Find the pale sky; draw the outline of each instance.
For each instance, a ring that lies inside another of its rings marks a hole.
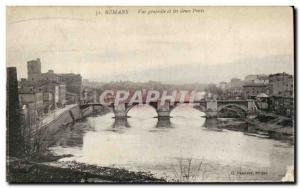
[[[42,71],[46,72],[49,68],[59,73],[65,73],[70,72],[79,73],[85,78],[103,82],[120,80],[143,81],[153,80],[171,83],[191,83],[195,82],[204,83],[226,81],[233,77],[238,77],[242,78],[248,74],[268,74],[284,71],[293,74],[293,9],[289,7],[130,7],[24,7],[7,7],[7,66],[17,66],[18,77],[27,77],[26,62],[33,59],[40,58],[42,62]],[[138,13],[139,9],[147,10],[169,10],[178,9],[193,10],[193,8],[198,10],[203,9],[203,13],[168,13],[147,15]],[[109,9],[128,10],[128,14],[124,15],[103,14]],[[96,15],[96,12],[101,12],[101,15]]]

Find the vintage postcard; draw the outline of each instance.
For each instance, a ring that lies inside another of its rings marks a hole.
[[[295,86],[294,55],[294,8],[286,6],[239,7],[163,6],[42,6],[7,6],[6,13],[7,125],[7,182],[12,183],[220,183],[294,183],[295,159]]]

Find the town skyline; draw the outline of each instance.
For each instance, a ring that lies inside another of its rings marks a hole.
[[[33,59],[26,61],[25,66],[25,68],[21,69],[17,67],[18,75],[18,80],[19,80],[23,78],[28,78],[27,73],[27,62],[33,60],[40,59],[42,63],[42,65],[41,69],[43,73],[47,73],[49,71],[53,71],[56,73],[61,73],[65,74],[66,73],[79,74],[82,76],[83,80],[87,80],[93,82],[105,83],[116,82],[131,82],[138,83],[151,82],[151,81],[155,82],[159,82],[165,84],[179,84],[177,85],[186,84],[218,84],[221,82],[228,82],[232,79],[237,78],[243,80],[244,80],[246,76],[251,75],[267,75],[271,74],[282,73],[284,72],[289,74],[294,75],[294,70],[289,71],[286,68],[281,70],[280,65],[277,72],[272,70],[268,69],[264,72],[254,71],[253,72],[249,71],[248,73],[237,75],[238,76],[233,75],[230,78],[229,76],[223,80],[221,77],[218,81],[212,82],[207,82],[207,80],[204,80],[204,82],[201,82],[201,80],[197,81],[184,82],[159,80],[154,78],[154,79],[143,80],[125,79],[120,79],[102,80],[90,78],[85,76],[80,72],[74,72],[65,70],[65,71],[60,72],[55,69],[55,67],[48,67],[47,64],[43,63],[44,61],[39,58],[35,58],[37,59]],[[255,65],[251,65],[256,69]],[[120,77],[116,75],[114,75],[118,78]],[[217,70],[220,70],[220,66],[219,69]],[[274,69],[274,64],[273,67]],[[249,65],[248,68],[249,70]]]

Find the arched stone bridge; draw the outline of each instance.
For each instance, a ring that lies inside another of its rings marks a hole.
[[[256,112],[257,108],[254,101],[252,100],[201,100],[199,101],[195,101],[189,104],[191,104],[195,106],[198,106],[200,110],[206,113],[206,117],[209,118],[213,118],[217,117],[219,112],[224,109],[229,108],[234,108],[246,114],[246,115],[253,114]],[[151,106],[156,110],[158,119],[159,118],[170,118],[171,111],[179,104],[183,104],[183,103],[177,102],[173,102],[173,103],[166,101],[163,105],[162,105],[159,101],[155,102],[146,103]],[[139,104],[140,103],[136,103],[130,104],[125,102],[117,105],[112,104],[105,107],[108,107],[112,109],[116,118],[127,118],[128,116],[127,115],[130,110],[130,109]],[[87,103],[85,104],[80,105],[81,110],[90,106],[105,106],[99,103]],[[184,103],[188,103],[189,102],[184,102]]]

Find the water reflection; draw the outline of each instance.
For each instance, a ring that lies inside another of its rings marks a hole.
[[[172,126],[171,122],[170,117],[159,117],[156,119],[158,119],[157,123],[155,127],[158,128],[172,128]]]
[[[114,122],[112,126],[114,130],[115,129],[130,128],[130,125],[127,118],[114,118]]]
[[[114,118],[114,121],[112,125],[112,130],[117,131],[122,130],[126,128],[131,128],[131,126],[128,120],[130,120],[130,118]],[[170,119],[172,119],[169,117],[153,117],[153,120],[157,119],[156,125],[153,121],[153,128],[159,128],[157,129],[164,128],[172,128],[172,124]]]
[[[86,132],[91,131],[92,131],[91,127],[89,125],[86,121],[82,121],[74,124],[70,124],[56,125],[45,127],[40,130],[31,138],[29,143],[26,144],[28,144],[27,148],[31,150],[40,154],[42,154],[46,151],[49,146],[73,147],[81,147],[83,144],[83,138]]]
[[[204,122],[203,127],[205,127],[209,129],[215,128],[219,128],[218,127],[219,122],[218,122],[217,118],[206,118],[205,120],[205,124]]]

